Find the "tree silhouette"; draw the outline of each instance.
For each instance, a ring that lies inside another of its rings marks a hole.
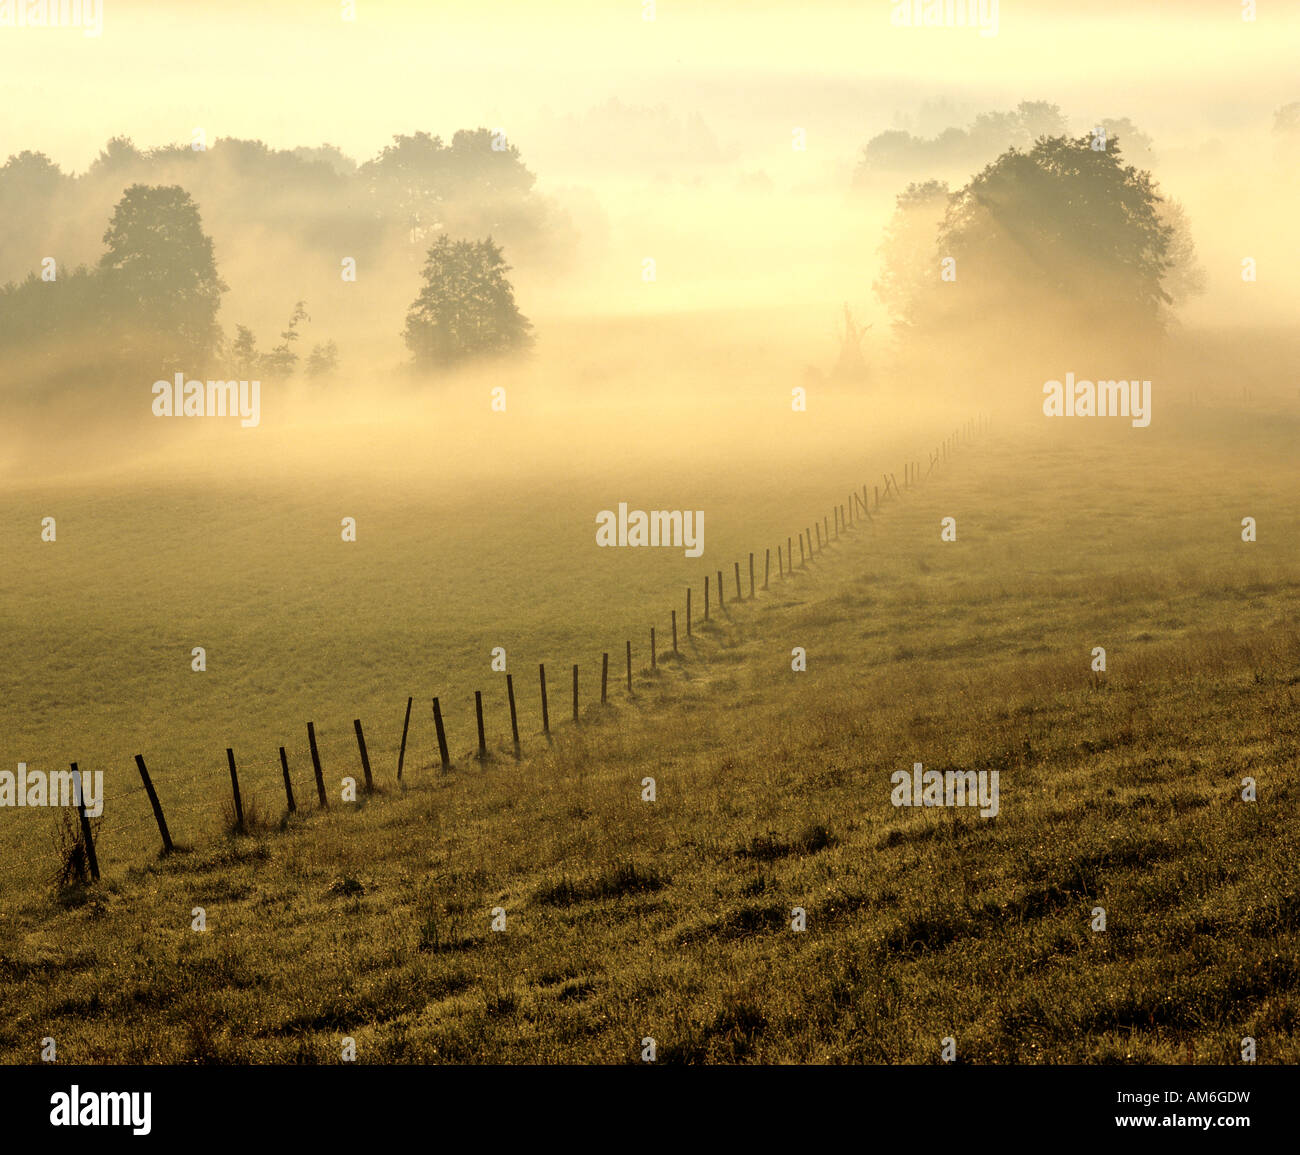
[[[273,377],[287,377],[292,374],[299,358],[293,347],[299,336],[297,329],[300,322],[310,319],[305,310],[305,302],[300,300],[296,303],[286,329],[281,332],[281,342],[261,358],[260,367],[262,371]]]
[[[1190,250],[1172,244],[1180,226],[1179,213],[1169,214],[1149,173],[1121,163],[1117,139],[1097,149],[1092,136],[1042,138],[1027,152],[1010,148],[949,199],[928,264],[920,273],[903,260],[887,266],[880,282],[891,290],[902,288],[891,302],[904,325],[927,334],[976,328],[1005,336],[1009,330],[1047,339],[1069,333],[1145,339],[1163,330],[1172,298],[1164,282],[1177,263],[1189,260]],[[956,279],[941,281],[937,261],[951,257]]]
[[[70,207],[65,201],[75,182],[42,153],[25,151],[9,158],[0,169],[0,264],[1,276],[21,276],[33,268],[32,241],[39,237],[47,247],[52,245],[52,234],[57,234],[56,224]],[[42,252],[64,252],[63,248],[45,247]]]
[[[132,352],[157,351],[170,368],[201,364],[215,350],[221,334],[215,318],[226,286],[217,273],[211,239],[203,233],[199,213],[188,192],[177,186],[148,186],[136,184],[128,188],[118,204],[103,239],[108,249],[99,262],[105,298],[115,318],[125,326],[128,346]]]
[[[531,323],[518,311],[500,247],[489,238],[480,241],[452,240],[442,235],[429,250],[423,272],[424,286],[408,312],[403,337],[419,367],[448,367],[470,358],[524,350],[532,343]]]
[[[456,131],[449,146],[441,138],[424,132],[395,136],[393,144],[385,147],[379,156],[357,170],[375,205],[386,209],[417,242],[448,223],[449,211],[463,216],[469,206],[478,206],[489,213],[503,204],[515,204],[529,195],[536,178],[523,163],[518,147],[500,140],[486,128]]]
[[[1022,101],[1014,111],[980,113],[968,128],[949,126],[933,137],[916,136],[899,129],[885,131],[872,138],[864,148],[853,180],[857,186],[869,186],[883,176],[928,172],[967,171],[1010,148],[1029,149],[1040,137],[1064,135],[1067,131],[1066,119],[1057,105],[1041,101]]]
[[[331,377],[338,369],[338,352],[336,343],[331,340],[324,343],[314,345],[309,355],[306,365],[306,372],[308,377],[314,379]]]
[[[950,194],[946,183],[933,180],[919,184],[912,183],[896,197],[895,213],[887,227],[880,247],[881,271],[873,286],[874,293],[894,316],[896,329],[905,329],[912,323],[915,301],[933,288],[939,277],[939,255],[937,249],[937,235],[948,206]]]

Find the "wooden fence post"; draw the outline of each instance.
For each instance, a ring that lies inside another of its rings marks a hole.
[[[148,772],[142,755],[136,754],[135,760],[162,837],[164,854],[171,853],[173,849],[172,841],[165,820],[162,808]],[[290,809],[293,809],[292,800],[290,800]]]
[[[573,694],[573,719],[576,725],[579,721],[579,692],[578,688],[579,678],[579,669],[578,664],[574,664],[572,668]]]
[[[609,653],[605,651],[602,655],[601,699],[602,706],[607,704],[607,690],[609,659]]]
[[[778,546],[778,574],[780,579],[784,581],[785,574],[782,553],[782,547]]]
[[[367,793],[373,792],[373,785],[370,765],[361,723],[359,719],[354,719],[354,726],[364,773]]]
[[[85,846],[92,879],[97,882],[100,878],[99,866],[93,836],[84,803],[84,790],[81,784],[81,776],[76,762],[70,764],[76,788],[78,814],[83,842]]]
[[[762,589],[766,590],[769,588],[770,570],[770,547],[765,547],[765,565],[764,569],[765,575]]]
[[[436,732],[439,747],[441,766],[445,770],[449,767],[450,762],[444,725],[440,707],[440,701],[438,697],[434,697],[432,701]]]
[[[686,634],[689,639],[692,635],[691,589],[688,585],[686,593]]]
[[[879,486],[873,486],[876,511],[879,511],[880,507]]]
[[[226,749],[232,785],[237,828],[241,833],[244,829],[244,819],[235,760],[232,748]]]
[[[476,717],[479,743],[478,748],[478,757],[480,761],[485,760],[487,756],[481,691],[475,690],[475,697]]]
[[[399,754],[399,759],[397,771],[397,777],[399,784],[402,779],[405,752],[407,741],[410,717],[413,701],[413,697],[408,697],[408,701],[406,709]]]
[[[652,671],[657,668],[656,653],[655,627],[650,627],[650,634],[651,664]]]
[[[825,528],[825,538],[826,544],[830,544],[831,538],[831,533],[829,525],[829,518],[824,515],[823,520],[823,525]]]
[[[789,563],[787,567],[790,576],[793,577],[793,562],[792,539],[788,534],[787,538],[786,555],[786,561]],[[802,552],[802,539],[801,541],[801,554]]]
[[[734,571],[736,587],[736,602],[742,601],[742,593],[739,561],[734,561]]]
[[[717,597],[719,609],[723,608],[725,599],[722,571],[718,569],[717,574]]]
[[[285,747],[281,746],[279,752],[287,801],[288,811],[291,814],[296,812],[296,808],[289,771]]]
[[[516,758],[520,756],[520,744],[517,719],[517,714],[512,675],[507,673],[507,688],[511,722],[513,745]]]
[[[710,578],[706,575],[704,579],[704,622],[709,621],[709,611],[710,607],[709,586]]]
[[[550,733],[549,726],[549,716],[544,664],[539,664],[539,676],[541,692],[541,697],[543,728],[545,734],[549,737]]]
[[[751,550],[749,554],[749,572],[750,598],[752,601],[756,597],[754,559],[754,554]]]
[[[817,548],[818,552],[822,552],[823,549],[821,531],[821,526],[815,523],[814,522],[817,536]]]
[[[800,554],[801,558],[800,567],[804,568],[806,565],[803,534],[800,534]]]
[[[632,652],[630,639],[626,641],[626,671],[627,689],[630,697],[633,691],[632,680]]]
[[[318,794],[319,805],[323,809],[328,809],[328,801],[323,780],[323,775],[314,726],[314,722],[309,722],[307,726],[310,748]]]

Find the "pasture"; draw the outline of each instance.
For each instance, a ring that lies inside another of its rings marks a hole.
[[[89,1062],[334,1062],[351,1036],[360,1062],[634,1062],[651,1036],[660,1062],[936,1062],[947,1037],[961,1062],[1237,1062],[1242,1037],[1258,1039],[1260,1062],[1296,1062],[1298,737],[1300,508],[1293,403],[1245,416],[1226,399],[1164,407],[1148,430],[1005,417],[786,580],[776,580],[775,548],[858,486],[919,457],[954,425],[951,406],[924,407],[873,430],[863,400],[837,396],[799,427],[781,398],[728,439],[735,395],[702,395],[694,420],[660,431],[632,397],[598,414],[574,410],[582,438],[489,429],[486,406],[443,413],[445,456],[394,427],[354,430],[252,487],[230,454],[137,465],[127,486],[105,476],[11,488],[0,510],[8,557],[0,577],[6,763],[106,770],[102,885],[54,890],[48,814],[0,813],[0,1057],[30,1063],[48,1035],[66,1060]],[[707,509],[706,552],[594,549],[594,514],[619,502]],[[1000,771],[1001,813],[891,807],[890,774],[913,766]],[[669,655],[668,614],[722,568],[728,604]],[[131,758],[145,753],[182,851],[162,859]],[[227,745],[260,817],[248,835],[223,832]],[[772,547],[771,589],[733,605],[730,564]],[[364,719],[378,792],[338,802],[339,778],[360,775],[351,719]],[[502,675],[488,668],[499,644],[519,690],[523,757],[512,757]],[[331,810],[316,812],[304,728],[320,729]],[[428,714],[432,694],[444,702],[454,766],[442,772]],[[535,678],[538,661],[553,670],[551,742],[540,735]],[[300,812],[285,820],[276,748],[287,746]],[[473,690],[484,691],[491,758],[475,759]],[[417,700],[403,784],[394,777],[406,696]],[[60,513],[58,544],[40,544],[34,528],[49,507]],[[569,667],[582,675],[581,722],[570,720]],[[610,703],[598,704],[600,653],[611,652]],[[636,648],[633,695],[622,684],[624,639]],[[358,517],[357,543],[338,541],[342,515]],[[208,672],[190,671],[191,646],[207,647]],[[658,627],[659,664],[649,670],[649,626]],[[1258,541],[1241,541],[1243,516],[1258,520]],[[957,541],[939,541],[945,516],[957,518]]]

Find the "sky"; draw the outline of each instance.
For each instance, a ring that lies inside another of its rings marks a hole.
[[[645,0],[553,0],[547,3],[294,0],[248,3],[102,1],[102,34],[90,38],[77,28],[13,27],[15,1],[0,0],[0,151],[40,147],[67,168],[84,169],[107,138],[123,132],[142,146],[189,141],[194,127],[218,136],[258,137],[279,148],[329,141],[361,160],[376,153],[394,133],[423,128],[447,134],[469,124],[503,129],[529,153],[529,135],[546,118],[581,113],[612,98],[695,114],[752,163],[779,167],[825,161],[914,113],[920,102],[947,99],[963,110],[1010,106],[1031,91],[1059,103],[1071,116],[1127,115],[1167,141],[1232,131],[1296,97],[1293,68],[1300,45],[1300,4],[1261,0],[1255,22],[1244,22],[1236,0],[1174,0],[1165,4],[1007,0],[997,5],[996,36],[968,27],[899,27],[893,21],[906,6],[883,0],[853,3],[758,0],[655,0],[652,21]],[[807,129],[808,156],[788,157],[790,130]]]

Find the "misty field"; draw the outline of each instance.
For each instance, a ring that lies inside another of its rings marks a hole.
[[[690,451],[717,427],[657,439],[648,461],[610,442],[588,463],[556,446],[495,490],[486,464],[472,480],[305,484],[297,471],[250,493],[233,468],[99,492],[88,481],[5,501],[6,536],[64,498],[58,547],[20,544],[2,575],[11,756],[56,769],[72,759],[107,771],[102,887],[54,889],[49,817],[9,811],[0,835],[0,1056],[31,1063],[48,1035],[62,1060],[90,1062],[337,1062],[347,1036],[361,1062],[636,1062],[651,1037],[660,1062],[937,1062],[949,1037],[959,1062],[1237,1063],[1243,1037],[1258,1038],[1260,1063],[1297,1062],[1297,721],[1300,486],[1293,401],[1247,417],[1225,392],[1208,405],[1167,407],[1153,428],[1060,429],[1000,420],[785,581],[776,579],[775,548],[861,484],[926,453],[923,434],[881,429],[860,443],[833,431],[859,412],[847,402],[791,443],[788,413],[711,458]],[[692,489],[709,494],[706,556],[592,549],[591,513],[631,495],[651,507]],[[889,775],[913,766],[1000,771],[1000,813],[894,808]],[[234,746],[261,819],[250,834],[222,833],[226,745]],[[145,753],[183,850],[163,859],[130,760]],[[722,568],[728,605],[684,639],[684,589]],[[364,719],[378,791],[354,804],[338,801],[339,778],[361,774],[350,727]],[[734,605],[731,562],[772,547],[771,589]],[[512,757],[502,677],[487,666],[492,646],[505,646],[520,698],[523,757]],[[320,727],[331,811],[317,813],[304,734],[309,718]],[[446,703],[454,766],[440,770],[428,712],[433,693]],[[300,812],[285,821],[276,746],[288,747]],[[552,671],[550,744],[538,732],[537,662]],[[491,758],[474,758],[473,690],[484,690]],[[417,704],[402,786],[394,774],[406,695]],[[339,515],[358,516],[360,562],[336,541]],[[581,722],[570,720],[569,668],[581,664]],[[599,706],[598,660],[611,654],[610,704]],[[623,639],[636,647],[633,696],[623,686]],[[906,421],[944,436],[951,424],[919,411]],[[669,654],[668,609],[678,609],[681,655]],[[189,671],[190,646],[208,647],[208,673]],[[649,670],[648,626],[658,628],[659,668]],[[601,455],[630,453],[613,479]],[[957,518],[957,541],[939,540],[946,516]]]

